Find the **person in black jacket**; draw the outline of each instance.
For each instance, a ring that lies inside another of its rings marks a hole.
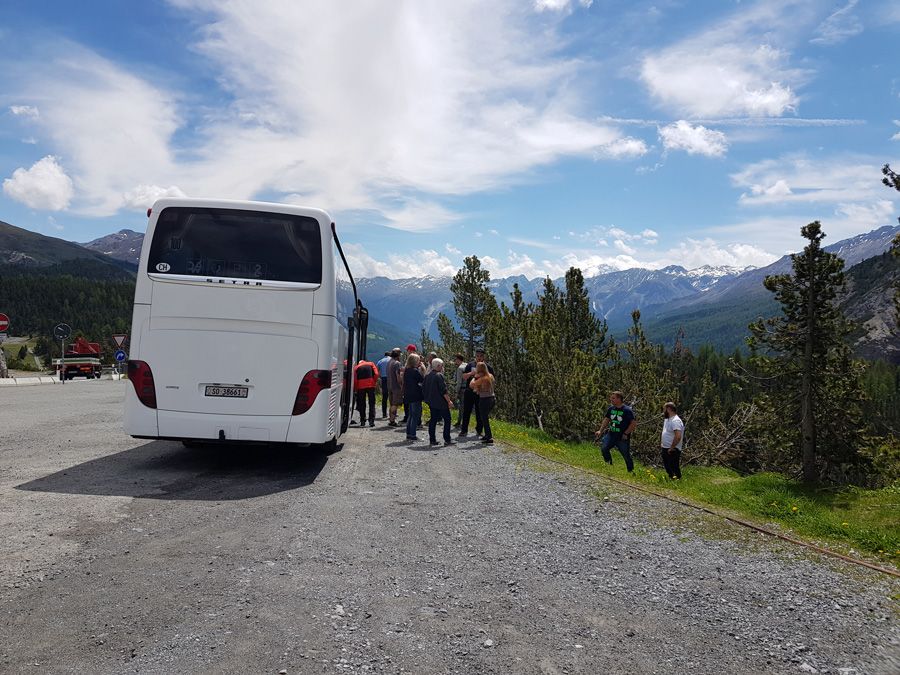
[[[411,353],[408,357],[403,373],[403,395],[404,407],[407,414],[406,431],[407,440],[413,441],[417,440],[416,431],[421,422],[422,414],[422,404],[423,398],[422,385],[424,378],[419,368],[422,359],[418,354]]]
[[[437,423],[439,419],[443,421],[443,434],[444,446],[455,445],[451,438],[451,426],[452,422],[450,413],[453,403],[449,395],[447,386],[444,376],[444,362],[439,358],[433,358],[431,362],[431,371],[424,377],[423,390],[424,401],[428,404],[430,412],[430,418],[428,426],[430,445],[438,445],[436,434]]]

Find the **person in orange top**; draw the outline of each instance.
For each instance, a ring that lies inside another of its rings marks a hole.
[[[360,413],[360,425],[364,425],[366,416],[366,403],[368,400],[369,416],[369,427],[375,427],[375,393],[377,384],[379,380],[379,372],[375,363],[361,359],[354,369],[355,378],[356,404],[357,409]]]

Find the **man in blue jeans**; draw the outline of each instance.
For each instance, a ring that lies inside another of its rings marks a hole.
[[[382,415],[382,419],[386,419],[388,412],[388,407],[390,395],[388,380],[388,369],[391,359],[390,352],[385,352],[384,357],[377,362],[376,366],[380,376],[380,384],[382,399],[381,398]]]
[[[425,377],[422,388],[425,403],[430,407],[430,420],[428,426],[430,445],[434,446],[438,445],[436,434],[437,421],[443,421],[443,435],[444,445],[449,446],[455,445],[451,438],[451,420],[450,411],[453,405],[444,376],[444,364],[442,359],[434,358],[431,363],[431,371]]]
[[[612,464],[611,448],[617,447],[623,457],[628,472],[633,472],[633,462],[630,451],[630,438],[636,426],[636,418],[631,408],[624,404],[624,397],[621,391],[615,391],[610,394],[610,406],[607,410],[599,430],[595,433],[596,437],[601,439],[601,451],[604,459],[608,464]]]

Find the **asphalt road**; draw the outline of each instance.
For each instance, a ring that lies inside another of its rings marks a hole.
[[[232,672],[619,673],[898,672],[898,584],[884,576],[816,556],[645,495],[611,490],[590,477],[544,464],[534,457],[471,443],[433,452],[423,444],[412,446],[386,425],[348,432],[342,451],[327,458],[303,451],[257,447],[185,449],[178,443],[133,440],[121,432],[121,399],[127,382],[76,381],[69,385],[0,389],[0,671],[12,673]]]

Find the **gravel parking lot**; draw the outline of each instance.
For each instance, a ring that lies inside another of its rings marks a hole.
[[[0,393],[0,672],[173,673],[177,672],[598,673],[900,673],[897,581],[746,532],[670,503],[602,485],[594,478],[546,464],[535,457],[469,442],[450,449],[406,445],[403,434],[384,425],[348,432],[342,451],[327,458],[304,450],[220,447],[187,450],[177,443],[133,440],[121,431],[121,402],[126,382],[77,381],[68,386],[17,387]]]

